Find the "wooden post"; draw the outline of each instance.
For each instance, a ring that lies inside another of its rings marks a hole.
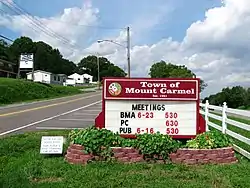
[[[205,107],[205,117],[206,127],[206,131],[209,131],[208,123],[209,119],[208,117],[209,111],[209,102],[210,101],[206,100]]]
[[[226,122],[227,116],[226,112],[227,106],[226,102],[223,103],[222,114],[222,133],[225,134],[227,129],[227,125]]]

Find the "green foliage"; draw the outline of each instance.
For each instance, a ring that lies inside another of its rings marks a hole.
[[[174,151],[180,146],[180,142],[173,140],[169,135],[163,135],[159,133],[151,134],[145,134],[137,135],[137,139],[126,139],[121,137],[117,134],[115,134],[108,130],[104,129],[98,129],[94,127],[81,130],[74,130],[70,132],[69,137],[70,141],[75,144],[79,144],[84,146],[87,153],[91,153],[99,155],[105,159],[112,156],[111,147],[131,147],[139,149],[143,154],[150,158],[157,156],[162,158],[167,159],[169,153]]]
[[[100,79],[101,81],[103,77],[125,77],[126,75],[126,73],[122,69],[110,62],[107,58],[101,57],[99,57],[100,73]],[[93,75],[93,80],[97,81],[98,79],[98,70],[97,57],[95,56],[88,56],[86,57],[85,57],[79,62],[78,67],[78,73],[82,74],[85,73],[92,75]]]
[[[250,164],[248,160],[242,157],[238,157],[240,163],[227,165],[201,165],[189,166],[178,164],[167,164],[163,165],[155,164],[138,163],[126,165],[119,163],[105,163],[101,162],[91,163],[83,167],[82,165],[72,165],[64,161],[64,156],[44,156],[39,153],[40,144],[42,136],[68,136],[68,131],[44,131],[39,131],[22,134],[17,134],[0,138],[0,188],[65,188],[80,188],[84,187],[95,188],[113,187],[122,188],[128,188],[135,187],[139,188],[148,187],[194,188],[212,187],[227,188],[245,188],[249,187],[249,178]]]
[[[94,78],[94,80],[97,80],[97,57],[91,55],[82,59],[77,65],[73,62],[64,58],[58,49],[55,49],[46,43],[41,41],[35,42],[27,37],[23,36],[19,38],[17,38],[9,47],[4,40],[0,40],[0,59],[6,60],[16,65],[14,68],[14,72],[17,72],[18,68],[19,57],[21,53],[34,53],[34,70],[41,70],[51,72],[57,74],[63,74],[70,75],[74,73],[84,74],[85,73],[92,75]],[[120,68],[112,63],[110,63],[108,59],[103,57],[99,57],[100,67],[100,77],[108,76],[117,77],[123,77],[127,74]],[[24,72],[21,72],[21,77],[25,78],[26,76]],[[4,68],[5,71],[9,69]]]
[[[227,147],[232,145],[232,141],[227,135],[220,132],[216,130],[211,130],[213,131],[210,131],[197,135],[196,138],[188,141],[187,142],[186,146],[189,148],[200,149],[211,149],[218,148]]]
[[[166,63],[165,61],[161,61],[156,63],[155,63],[151,66],[149,74],[151,78],[192,78],[196,75],[184,65],[177,65],[170,63]],[[200,86],[202,92],[207,86],[207,84],[202,80],[201,79]]]
[[[159,133],[152,134],[148,134],[144,133],[146,134],[141,134],[137,135],[136,147],[145,155],[150,158],[154,158],[156,155],[158,158],[161,157],[164,159],[167,159],[169,154],[172,152],[173,152],[180,147],[180,142],[177,141],[172,139],[170,136],[161,134]]]
[[[224,101],[225,102],[226,102],[228,107],[233,108],[238,108],[240,107],[244,109],[244,108],[248,108],[250,105],[250,88],[244,88],[240,86],[235,86],[231,88],[227,87],[228,88],[223,88],[221,92],[218,93],[205,98],[203,101],[204,104],[206,100],[209,100],[209,103],[215,105],[222,105]]]
[[[9,104],[17,102],[20,102],[37,99],[43,99],[62,96],[66,96],[66,95],[82,93],[78,88],[72,87],[57,86],[49,85],[22,80],[4,78],[0,78],[0,104]]]
[[[73,130],[69,135],[69,137],[74,144],[79,144],[85,147],[84,152],[89,153],[93,153],[91,154],[97,155],[103,158],[103,159],[107,159],[111,157],[112,153],[111,147],[117,145],[119,141],[118,135],[117,135],[110,131],[105,129],[99,129],[94,127],[90,127],[90,128],[79,130]]]

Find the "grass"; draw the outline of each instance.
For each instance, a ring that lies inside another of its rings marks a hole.
[[[38,83],[24,80],[13,79],[7,78],[0,78],[0,105],[4,105],[9,104],[25,102],[29,101],[35,101],[44,99],[48,99],[60,97],[72,95],[83,93],[84,92],[80,91],[81,88],[72,87],[68,87],[56,85],[51,85],[42,83]]]
[[[237,109],[246,110],[250,110],[250,106],[242,106]]]
[[[249,187],[250,181],[248,174],[250,170],[250,164],[248,160],[241,158],[239,164],[223,165],[188,166],[171,164],[126,164],[99,162],[95,163],[91,163],[86,166],[75,165],[71,165],[64,161],[63,156],[54,157],[52,156],[44,156],[39,154],[40,140],[42,135],[61,135],[65,136],[69,133],[66,131],[55,131],[53,132],[43,132],[29,133],[2,138],[0,142],[0,187],[17,188],[23,187],[28,188],[48,188],[52,187],[61,188],[68,187],[66,188],[75,187],[80,188],[84,187],[95,188],[118,187],[127,188],[135,187],[139,188],[143,187],[164,188],[168,187],[175,188],[230,188],[234,187],[245,188]]]
[[[234,126],[230,124],[227,124],[227,129],[228,129],[245,137],[250,138],[250,131],[244,130],[240,128]],[[241,147],[247,151],[250,152],[250,145],[248,145],[238,140],[233,138],[234,141],[236,145],[240,146]],[[245,119],[236,117],[228,116],[228,118],[242,123],[248,124],[250,127],[250,121],[249,119]],[[220,126],[221,126],[222,122],[218,120],[214,119],[210,117],[209,116],[209,121],[210,121]],[[221,114],[213,112],[212,112],[213,114],[221,116]]]

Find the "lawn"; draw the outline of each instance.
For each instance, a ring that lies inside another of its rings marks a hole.
[[[239,157],[239,163],[228,165],[215,165],[189,166],[169,164],[125,164],[102,162],[97,162],[86,165],[88,166],[71,165],[64,161],[63,156],[55,157],[46,157],[39,154],[40,140],[42,135],[67,135],[68,131],[56,131],[52,132],[43,132],[29,133],[2,138],[0,142],[0,187],[7,188],[28,188],[32,187],[37,188],[74,188],[79,188],[86,187],[90,188],[123,187],[134,187],[138,188],[143,187],[153,187],[158,188],[163,187],[178,188],[223,188],[240,187],[245,188],[249,187],[250,183],[249,175],[250,167],[249,161],[242,157]]]
[[[70,87],[40,83],[23,80],[14,79],[8,78],[0,78],[0,105],[4,105],[9,104],[25,102],[30,101],[35,101],[60,97],[78,94],[83,93],[83,91],[79,90],[83,88],[74,87]]]
[[[230,124],[228,124],[227,127],[228,129],[245,137],[250,138],[250,131],[244,130],[240,128],[234,126]],[[240,146],[241,147],[247,151],[250,152],[250,145],[248,145],[240,141],[237,141],[239,140],[233,138],[234,141],[236,145]],[[250,120],[242,118],[228,116],[228,118],[242,123],[248,124],[250,127]],[[221,121],[214,119],[210,117],[209,116],[209,121],[210,121],[220,126],[221,126]],[[216,115],[217,115],[221,116],[222,115],[218,113],[210,112],[212,113]]]
[[[250,106],[242,106],[237,109],[247,110],[250,110]]]

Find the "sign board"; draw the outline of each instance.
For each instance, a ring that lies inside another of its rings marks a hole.
[[[22,69],[33,69],[33,54],[21,54],[20,59],[20,64],[19,68]]]
[[[62,154],[63,150],[63,136],[42,136],[41,142],[40,153],[41,154]]]
[[[117,132],[123,136],[128,137],[136,134],[151,133],[159,132],[163,134],[167,134],[175,138],[193,138],[198,134],[199,130],[199,79],[195,78],[185,79],[162,79],[140,78],[104,78],[103,95],[103,108],[102,113],[98,116],[103,116],[103,127],[114,132]],[[99,119],[102,117],[98,117],[96,121]]]

